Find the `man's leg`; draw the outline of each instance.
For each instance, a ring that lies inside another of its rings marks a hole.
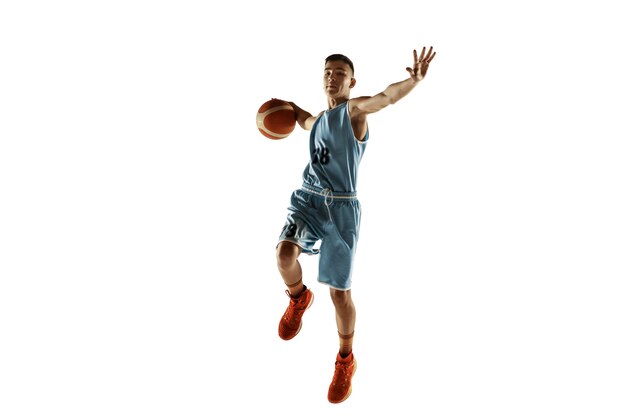
[[[339,352],[342,357],[347,357],[351,352],[355,326],[356,312],[354,304],[351,297],[351,290],[344,291],[331,288],[330,290],[331,298],[335,307],[336,319],[337,327],[339,336],[340,346]]]
[[[302,317],[305,311],[310,307],[313,302],[313,293],[302,283],[302,271],[300,263],[297,259],[302,250],[299,246],[291,242],[283,241],[279,243],[276,251],[278,268],[283,280],[288,288],[287,293],[290,298],[290,303],[280,321],[278,331],[280,337],[285,340],[290,340],[298,334],[302,325]]]
[[[339,403],[347,399],[350,395],[352,390],[351,381],[356,369],[356,361],[352,352],[352,343],[354,332],[356,313],[350,290],[343,291],[330,288],[330,292],[333,303],[335,307],[337,327],[339,335],[340,347],[335,363],[335,372],[328,393],[328,400],[332,403]]]
[[[276,253],[278,269],[292,297],[297,297],[303,291],[302,270],[298,258],[302,250],[298,245],[288,241],[283,241],[278,244]]]

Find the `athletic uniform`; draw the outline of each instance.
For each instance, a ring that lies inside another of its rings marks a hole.
[[[278,241],[290,241],[301,247],[305,254],[320,254],[318,281],[337,289],[348,290],[351,286],[352,267],[359,233],[361,209],[356,193],[358,168],[369,137],[369,130],[362,141],[358,141],[354,135],[346,102],[326,111],[318,117],[312,128],[310,136],[310,151],[311,159],[304,171],[302,188],[293,192],[288,210],[287,220]],[[313,247],[321,239],[319,250]]]

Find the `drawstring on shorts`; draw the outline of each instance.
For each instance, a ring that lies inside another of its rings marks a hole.
[[[334,223],[330,209],[330,205],[332,204],[333,195],[332,190],[328,189],[330,188],[325,188],[322,192],[322,193],[324,197],[324,203],[327,209],[329,215],[330,223]]]
[[[318,195],[324,197],[324,203],[328,212],[329,218],[332,224],[334,223],[331,212],[330,207],[335,200],[357,200],[357,195],[353,192],[335,192],[329,188],[325,188],[323,189],[314,187],[307,184],[303,184],[302,189],[306,192]]]

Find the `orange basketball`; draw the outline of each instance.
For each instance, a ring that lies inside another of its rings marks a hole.
[[[286,138],[295,129],[296,121],[296,114],[291,105],[285,101],[277,99],[271,99],[262,104],[258,110],[256,118],[258,130],[267,138],[276,140]]]

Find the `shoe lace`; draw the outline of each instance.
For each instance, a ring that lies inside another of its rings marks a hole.
[[[284,315],[284,320],[288,323],[290,323],[300,315],[304,312],[304,309],[297,308],[297,306],[298,300],[290,297],[290,303]],[[286,291],[287,295],[289,295],[289,291]]]
[[[348,378],[349,374],[348,369],[351,364],[349,363],[344,363],[337,361],[335,363],[335,373],[332,382],[333,385],[344,385],[348,383]]]

